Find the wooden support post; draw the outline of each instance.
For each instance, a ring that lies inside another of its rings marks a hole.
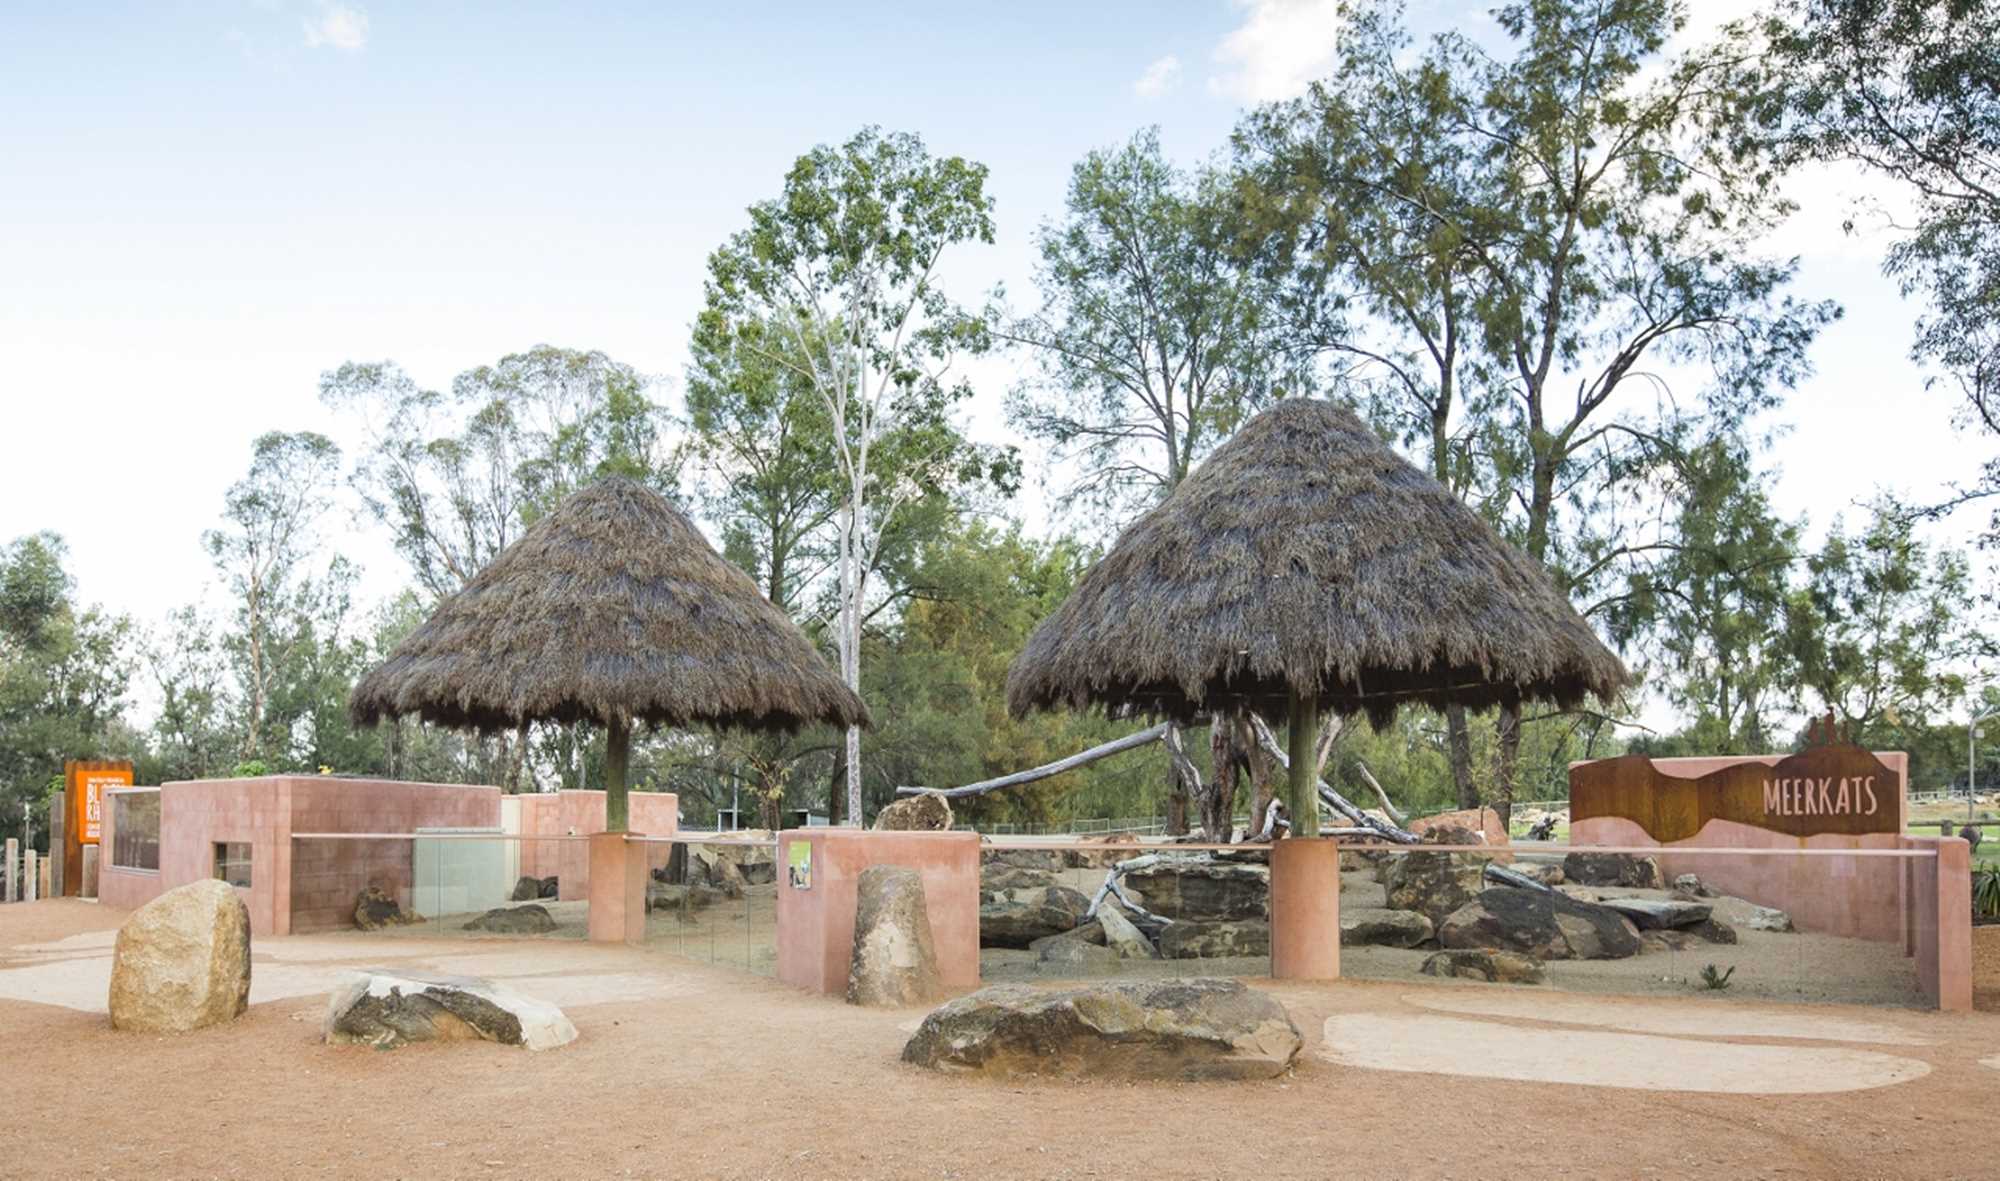
[[[9,904],[19,900],[20,844],[18,840],[10,837],[5,841],[4,901]]]
[[[31,846],[23,853],[23,874],[24,880],[23,901],[30,902],[36,901],[37,897],[38,875],[37,854]]]
[[[630,738],[629,723],[614,717],[608,724],[605,766],[606,798],[606,830],[615,833],[627,832],[629,816],[627,778]]]
[[[86,844],[81,847],[81,875],[79,897],[95,901],[98,896],[99,865],[100,849],[97,844]]]
[[[60,795],[50,801],[49,826],[49,852],[46,859],[49,866],[49,888],[42,896],[57,897],[66,894],[67,876],[67,847],[68,835],[66,827],[68,796]]]
[[[1319,829],[1319,809],[1316,789],[1317,729],[1318,716],[1316,694],[1299,692],[1295,688],[1290,694],[1288,787],[1286,800],[1293,826],[1291,837],[1317,837]]]

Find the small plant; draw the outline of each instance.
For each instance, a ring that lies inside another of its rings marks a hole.
[[[1972,874],[1971,893],[1974,915],[1982,917],[2000,917],[2000,868],[1988,861]]]
[[[1705,966],[1702,970],[1700,976],[1705,987],[1710,990],[1724,990],[1728,988],[1735,969],[1733,965],[1726,970],[1718,970],[1718,966],[1712,963]]]

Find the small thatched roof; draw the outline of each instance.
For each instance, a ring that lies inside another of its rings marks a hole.
[[[1287,400],[1258,416],[1220,447],[1163,502],[1132,525],[1054,613],[1037,627],[1009,672],[1008,705],[1017,716],[1036,708],[1095,706],[1185,719],[1203,710],[1238,705],[1283,718],[1291,686],[1316,691],[1321,709],[1386,722],[1401,704],[1486,706],[1536,698],[1572,706],[1590,694],[1608,698],[1629,676],[1534,560],[1512,547],[1440,483],[1400,458],[1349,411],[1315,400]]]
[[[713,725],[788,730],[812,723],[868,723],[867,711],[786,615],[764,597],[748,577],[713,551],[693,524],[661,496],[628,479],[603,479],[572,495],[493,560],[355,686],[349,709],[357,725],[409,714],[446,726],[496,730],[531,721]]]

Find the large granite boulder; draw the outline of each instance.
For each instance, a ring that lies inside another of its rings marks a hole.
[[[1437,852],[1414,852],[1389,856],[1381,871],[1388,909],[1419,912],[1436,925],[1472,900],[1481,890],[1485,859]],[[1431,830],[1433,834],[1448,830]]]
[[[1151,982],[1107,982],[1051,992],[1014,984],[990,987],[949,1003],[930,1014],[904,1048],[903,1061],[935,1069],[1003,1075],[1085,1076],[1125,1080],[1205,1081],[1268,1078],[1286,1073],[1302,1046],[1302,1037],[1279,1002],[1234,980],[1192,979]]]
[[[556,931],[557,924],[548,910],[537,902],[526,904],[494,908],[462,925],[464,930],[500,934],[520,935],[543,934]]]
[[[420,923],[423,919],[402,912],[396,898],[376,884],[370,884],[358,895],[353,916],[355,925],[360,930],[369,931],[393,926]]]
[[[1082,923],[1089,908],[1089,900],[1079,892],[1068,887],[1052,885],[999,891],[982,897],[980,909],[980,942],[982,947],[1026,948],[1037,938],[1071,931]]]
[[[1637,931],[1628,920],[1600,905],[1579,902],[1560,893],[1507,887],[1485,889],[1466,905],[1448,916],[1438,929],[1439,942],[1445,949],[1489,949],[1517,951],[1541,960],[1624,958],[1641,953],[1642,947]]]
[[[1105,946],[1123,959],[1159,959],[1159,953],[1150,939],[1136,926],[1116,903],[1108,899],[1099,908],[1095,919],[1103,933]]]
[[[1265,865],[1214,860],[1170,862],[1127,873],[1122,884],[1141,892],[1146,909],[1167,919],[1201,922],[1267,919],[1269,911],[1269,868]]]
[[[1435,933],[1434,924],[1424,915],[1416,911],[1383,910],[1342,917],[1340,942],[1344,946],[1387,946],[1405,948],[1416,947],[1432,939]]]
[[[218,880],[201,880],[167,891],[138,909],[120,927],[116,937],[109,992],[109,1012],[114,1029],[156,1033],[186,1032],[231,1021],[246,1010],[251,980],[251,934],[247,909],[233,888]]]
[[[1641,898],[1607,897],[1600,900],[1599,904],[1629,919],[1640,931],[1659,930],[1692,927],[1708,921],[1713,909],[1711,905],[1682,901],[1661,901]]]
[[[1270,951],[1270,924],[1264,920],[1248,920],[1224,922],[1203,922],[1179,920],[1169,923],[1158,936],[1157,947],[1162,958],[1181,959],[1267,956]]]
[[[912,868],[880,865],[865,868],[857,880],[857,905],[847,999],[850,1004],[895,1007],[932,1002],[943,992],[921,874]]]
[[[1652,889],[1665,888],[1658,860],[1652,857],[1621,853],[1572,852],[1565,857],[1563,864],[1564,877],[1567,882],[1583,886]]]
[[[1419,969],[1423,974],[1441,978],[1473,979],[1493,983],[1535,984],[1544,982],[1546,975],[1544,964],[1532,957],[1512,952],[1487,949],[1452,949],[1438,952],[1428,956]]]
[[[466,1040],[486,1040],[540,1051],[573,1042],[578,1032],[560,1009],[480,978],[412,975],[379,969],[345,972],[330,995],[322,1032],[327,1043],[363,1043],[383,1050],[414,1042]]]
[[[949,831],[953,824],[953,813],[947,798],[935,793],[925,793],[897,800],[880,811],[872,827],[876,831]]]

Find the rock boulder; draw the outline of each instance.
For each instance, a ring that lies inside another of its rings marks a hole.
[[[1124,884],[1142,893],[1145,909],[1169,919],[1203,922],[1263,919],[1268,916],[1269,866],[1240,862],[1208,861],[1167,863],[1125,874]]]
[[[1436,924],[1469,902],[1481,890],[1484,859],[1429,852],[1390,855],[1382,871],[1388,909],[1418,912]]]
[[[359,930],[368,931],[393,926],[420,923],[421,918],[404,914],[395,898],[378,885],[370,884],[358,895],[354,912],[354,923]]]
[[[921,874],[915,869],[893,866],[872,866],[863,870],[857,881],[857,905],[847,999],[850,1004],[897,1007],[936,1001],[942,989]]]
[[[1158,936],[1158,950],[1163,958],[1183,959],[1268,956],[1270,950],[1270,927],[1268,921],[1248,920],[1228,922],[1203,922],[1180,920],[1169,923]]]
[[[930,1014],[904,1048],[903,1061],[933,1069],[1001,1075],[1026,1074],[1130,1080],[1202,1081],[1271,1078],[1287,1072],[1302,1046],[1302,1037],[1279,1002],[1234,980],[1194,979],[1151,982],[1109,982],[1051,992],[1014,984],[991,987],[949,1003]]]
[[[464,924],[462,929],[489,933],[521,935],[550,933],[558,928],[549,911],[537,902],[520,905],[494,908]]]
[[[1341,927],[1341,945],[1346,946],[1388,946],[1406,948],[1416,947],[1434,938],[1434,925],[1425,915],[1414,911],[1387,910],[1369,912],[1351,917],[1343,916]]]
[[[1108,899],[1100,907],[1095,920],[1103,932],[1105,946],[1115,952],[1121,959],[1156,959],[1161,957],[1153,944],[1130,920],[1117,904]]]
[[[1642,948],[1637,931],[1628,920],[1602,906],[1579,902],[1560,893],[1505,887],[1485,889],[1470,903],[1448,916],[1438,929],[1438,940],[1445,949],[1488,949],[1514,951],[1539,959],[1615,959],[1639,954]]]
[[[954,818],[950,804],[944,796],[933,793],[925,793],[899,799],[882,809],[872,826],[874,831],[950,831]]]
[[[1453,949],[1434,953],[1425,960],[1419,969],[1423,974],[1443,978],[1473,979],[1496,983],[1538,984],[1546,980],[1546,971],[1543,964],[1532,957],[1512,952],[1487,949]]]
[[[231,1021],[246,1010],[251,980],[251,935],[247,909],[233,888],[218,880],[202,880],[169,890],[132,913],[116,935],[109,993],[109,1013],[115,1029],[155,1033],[185,1032]]]
[[[980,942],[982,947],[1026,948],[1036,939],[1073,930],[1082,922],[1089,907],[1089,900],[1077,891],[1060,885],[1004,890],[983,896],[980,908]]]
[[[1705,904],[1680,901],[1659,901],[1637,898],[1602,898],[1599,904],[1629,919],[1640,931],[1673,929],[1691,927],[1709,921],[1713,908]]]
[[[577,1031],[560,1009],[479,978],[407,975],[380,969],[345,973],[330,996],[323,1027],[326,1042],[364,1044],[384,1050],[413,1042],[480,1039],[542,1051],[576,1039]]]
[[[1621,853],[1572,852],[1565,857],[1563,864],[1564,877],[1567,882],[1585,886],[1648,889],[1665,888],[1657,858]]]

